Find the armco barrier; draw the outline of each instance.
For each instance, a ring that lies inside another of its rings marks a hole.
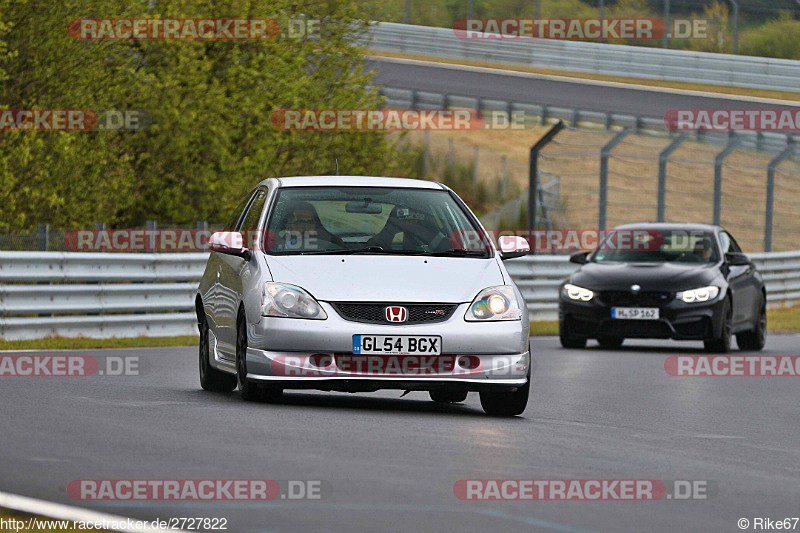
[[[730,87],[742,87],[799,92],[800,61],[768,58],[586,42],[541,39],[525,40],[464,39],[457,37],[453,29],[380,22],[370,28],[370,49],[429,56],[524,65],[638,78],[720,85]]]
[[[194,293],[207,259],[207,253],[132,254],[114,253],[0,252],[0,338],[10,340],[43,338],[50,336],[107,338],[120,337],[193,335],[197,333],[194,311]],[[553,320],[557,318],[558,286],[578,267],[565,256],[537,255],[507,261],[506,265],[526,299],[533,320]],[[800,303],[800,251],[751,255],[766,281],[770,307]]]

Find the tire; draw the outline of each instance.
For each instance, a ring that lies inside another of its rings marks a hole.
[[[568,325],[568,319],[563,319],[559,325],[559,332],[560,342],[563,348],[576,349],[580,349],[585,348],[587,342],[587,338],[577,336],[572,334]]]
[[[737,344],[740,350],[759,351],[764,348],[766,341],[767,328],[766,307],[766,303],[762,302],[758,319],[753,330],[743,332],[736,334]]]
[[[529,398],[531,377],[530,367],[529,367],[526,384],[518,389],[514,392],[480,392],[480,402],[483,409],[486,414],[492,416],[502,416],[504,417],[520,415],[524,412]]]
[[[209,359],[210,354],[209,335],[209,330],[207,320],[204,313],[198,326],[200,331],[199,352],[199,374],[201,387],[205,390],[219,392],[229,392],[235,389],[237,385],[237,381],[236,377],[213,368],[210,364]]]
[[[237,372],[236,376],[238,387],[241,392],[242,399],[246,401],[259,401],[263,399],[263,394],[256,384],[247,380],[247,367],[246,363],[247,337],[245,322],[244,317],[240,315],[237,321],[236,356],[236,366]]]
[[[605,349],[616,349],[622,346],[625,339],[621,337],[601,336],[597,339],[600,346]]]
[[[435,391],[430,391],[429,394],[432,401],[439,403],[459,403],[465,401],[469,391],[453,391],[437,390]]]
[[[730,300],[726,300],[722,309],[723,319],[723,324],[721,334],[722,335],[703,342],[706,350],[707,351],[713,353],[728,353],[731,348],[732,326],[732,310]]]

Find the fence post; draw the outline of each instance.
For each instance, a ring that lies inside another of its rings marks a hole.
[[[608,160],[611,153],[616,146],[622,142],[627,135],[632,131],[629,127],[616,134],[606,145],[601,148],[600,173],[599,207],[598,224],[598,230],[602,231],[606,229],[607,196],[608,176]]]
[[[737,148],[742,139],[731,132],[728,143],[724,149],[715,157],[714,191],[713,220],[713,225],[720,225],[721,221],[722,178],[722,166],[726,158]]]
[[[684,133],[672,141],[659,155],[658,191],[657,214],[657,222],[665,222],[665,202],[666,190],[667,164],[669,156],[688,138],[688,134]]]
[[[38,245],[37,247],[39,251],[47,251],[49,247],[49,224],[39,224],[38,226],[37,235]]]
[[[738,29],[739,9],[739,5],[737,0],[729,0],[733,6],[733,47],[732,45],[733,50],[732,52],[734,55],[738,53]]]
[[[423,165],[423,177],[427,177],[430,169],[429,152],[430,154],[430,130],[426,129],[424,133],[424,142]]]
[[[501,197],[501,200],[505,200],[507,183],[507,174],[506,176],[507,168],[507,158],[504,154],[501,159],[502,172],[501,183],[501,189],[500,193]]]
[[[478,164],[479,166],[479,147],[475,145],[474,150],[474,154],[473,175],[473,179],[475,184],[477,185],[479,177]]]
[[[454,171],[454,141],[451,136],[448,140],[448,154],[447,169],[451,177]]]
[[[545,135],[540,138],[530,149],[529,166],[529,188],[528,203],[527,226],[530,236],[535,229],[537,204],[538,174],[538,161],[539,153],[543,147],[551,141],[565,126],[563,120],[558,120]],[[535,248],[530,253],[535,253]]]
[[[670,0],[664,0],[664,16],[665,34],[664,32],[662,47],[666,49],[669,48],[669,39],[668,35],[670,34]]]
[[[765,219],[764,252],[771,252],[772,248],[774,205],[774,189],[775,173],[777,168],[782,162],[793,154],[794,150],[794,141],[791,135],[787,135],[787,147],[771,161],[768,166],[766,202]]]

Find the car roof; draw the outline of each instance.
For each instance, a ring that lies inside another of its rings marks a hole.
[[[711,232],[722,231],[722,227],[714,225],[695,223],[662,223],[644,222],[642,223],[633,223],[617,226],[613,229],[642,229],[665,230],[705,231]]]
[[[389,177],[357,176],[295,176],[291,177],[271,178],[277,182],[278,187],[300,187],[325,186],[380,187],[409,188],[443,190],[448,189],[441,184],[433,181],[413,179]],[[266,185],[271,179],[267,179],[260,183]]]

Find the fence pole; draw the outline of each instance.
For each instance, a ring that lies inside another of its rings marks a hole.
[[[479,177],[478,164],[479,166],[479,147],[475,145],[474,150],[473,176],[474,183],[477,185]]]
[[[427,177],[429,172],[430,166],[429,156],[430,152],[430,130],[426,129],[424,133],[424,142],[423,165],[423,177]]]
[[[538,174],[538,159],[540,150],[551,141],[565,126],[563,120],[558,120],[545,135],[540,138],[530,149],[529,166],[529,188],[528,203],[527,226],[530,236],[535,229],[537,204]],[[535,253],[535,247],[533,248],[531,253]]]
[[[765,219],[764,252],[772,252],[774,204],[774,191],[775,173],[778,166],[794,153],[794,142],[792,136],[788,134],[786,148],[771,161],[768,166],[766,202]]]
[[[603,20],[604,16],[604,0],[598,0],[598,11],[599,19]],[[598,41],[602,43],[606,41],[602,38],[602,32],[601,37]]]
[[[732,47],[733,49],[732,53],[737,55],[738,51],[738,30],[739,22],[738,24],[739,14],[739,5],[737,0],[730,0],[733,7],[733,43]]]
[[[39,251],[47,251],[49,246],[49,224],[39,224],[37,232],[38,247],[37,247]]]
[[[410,0],[405,0],[404,13],[404,23],[406,24],[410,24]]]
[[[666,49],[669,48],[669,38],[668,36],[670,32],[670,0],[664,0],[664,16],[665,34],[664,32],[662,47]]]
[[[501,200],[505,200],[506,193],[507,179],[507,158],[504,154],[501,159],[502,168],[501,187],[500,196],[501,194]]]
[[[665,222],[665,204],[667,168],[668,158],[688,137],[688,133],[684,133],[672,141],[659,155],[658,191],[657,214],[657,222]]]
[[[731,132],[728,143],[724,149],[715,157],[714,186],[713,225],[720,225],[721,221],[722,178],[722,166],[726,158],[737,148],[742,139]]]
[[[448,154],[447,169],[451,177],[452,177],[454,170],[454,142],[453,138],[448,138]]]
[[[626,128],[614,136],[606,145],[601,148],[600,173],[599,207],[598,228],[601,231],[606,230],[607,193],[608,181],[608,160],[613,149],[624,140],[625,137],[631,132],[631,128]]]

